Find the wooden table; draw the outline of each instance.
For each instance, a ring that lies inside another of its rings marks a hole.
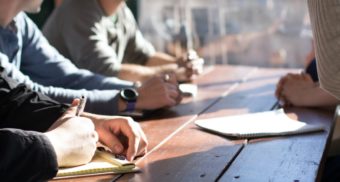
[[[249,113],[272,110],[277,106],[277,101],[273,94],[278,80],[284,74],[298,70],[280,69],[270,69],[240,66],[217,66],[206,69],[206,73],[195,81],[199,88],[198,95],[194,98],[185,98],[181,104],[168,110],[161,110],[140,121],[140,123],[148,138],[149,142],[148,154],[136,161],[142,172],[133,174],[117,175],[107,175],[65,180],[59,181],[138,181],[142,182],[151,181],[185,181],[274,181],[317,181],[320,177],[323,164],[333,126],[333,112],[319,109],[297,108],[291,108],[284,110],[293,118],[310,123],[317,123],[325,126],[326,131],[317,133],[302,135],[251,140],[235,140],[216,135],[200,130],[194,123],[195,119],[211,118],[221,116]]]

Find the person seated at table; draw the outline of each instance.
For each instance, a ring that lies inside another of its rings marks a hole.
[[[340,104],[340,100],[333,96],[329,93],[321,88],[320,87],[318,81],[318,75],[316,65],[316,60],[314,57],[310,62],[305,70],[305,73],[297,74],[290,73],[281,78],[278,83],[276,88],[275,95],[283,106],[290,106],[311,107],[334,107],[338,104]]]
[[[338,0],[318,1],[320,0],[308,0],[309,12],[316,46],[315,46],[317,58],[317,64],[320,87],[337,99],[340,100],[340,66],[339,62],[340,56],[340,47],[339,43],[340,39],[340,30],[337,26],[339,22],[339,19],[334,17],[340,17],[340,10],[339,12],[340,5]],[[327,160],[323,174],[322,181],[340,181],[340,155],[335,157]]]
[[[12,79],[8,78],[1,67],[0,68],[0,153],[0,175],[1,181],[45,181],[55,176],[59,167],[74,166],[88,163],[93,157],[96,147],[96,142],[99,141],[111,149],[114,154],[125,154],[128,160],[132,160],[137,156],[142,155],[146,153],[147,141],[146,137],[138,123],[127,117],[97,115],[89,113],[84,113],[80,116],[76,116],[77,107],[79,103],[79,99],[75,99],[70,106],[57,102],[42,94],[31,90],[23,84],[19,84]],[[122,136],[126,136],[126,140],[121,140]]]
[[[24,83],[34,90],[45,94],[58,101],[67,103],[71,102],[73,98],[78,98],[84,95],[88,98],[88,102],[86,110],[99,114],[116,114],[122,111],[129,110],[150,110],[173,106],[179,103],[180,99],[177,82],[174,78],[167,81],[161,76],[156,76],[146,81],[138,88],[131,93],[131,90],[127,91],[125,89],[133,87],[133,83],[112,77],[105,77],[102,75],[79,69],[72,63],[56,51],[47,41],[36,26],[22,11],[35,12],[39,11],[41,1],[35,0],[0,0],[0,63],[6,70],[9,76],[21,83]],[[120,89],[123,93],[130,92],[130,98],[120,97]]]
[[[81,3],[77,0],[65,0],[51,15],[43,27],[43,33],[52,45],[58,49],[62,54],[74,62],[78,67],[83,68],[108,76],[114,76],[124,80],[137,81],[142,81],[155,75],[165,72],[175,72],[178,81],[189,81],[202,71],[203,59],[198,57],[192,50],[187,55],[180,58],[176,58],[164,53],[156,52],[153,47],[143,36],[138,27],[133,15],[123,0],[86,0]]]

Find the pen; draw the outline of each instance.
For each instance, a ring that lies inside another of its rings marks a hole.
[[[80,102],[77,108],[76,115],[76,116],[80,116],[80,115],[84,110],[86,102],[86,98],[87,97],[83,96],[80,98]]]

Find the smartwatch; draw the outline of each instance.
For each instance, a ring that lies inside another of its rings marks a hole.
[[[123,100],[127,102],[127,106],[125,111],[128,112],[133,112],[135,109],[136,102],[138,95],[138,93],[136,89],[132,88],[125,88],[120,91],[120,96]]]

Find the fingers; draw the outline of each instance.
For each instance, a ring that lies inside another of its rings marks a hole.
[[[290,73],[285,76],[281,78],[277,85],[276,92],[275,90],[275,95],[279,100],[281,105],[286,106],[294,106],[306,104],[308,102],[308,98],[306,102],[306,91],[315,87],[315,84],[312,79],[310,75],[305,73],[297,74]]]
[[[78,104],[79,106],[80,100],[78,99],[74,99],[71,104],[71,105],[59,119],[51,125],[49,129],[48,129],[49,131],[54,129],[65,122],[70,118],[75,116],[76,114]]]
[[[134,158],[137,154],[139,146],[140,137],[137,135],[129,137],[128,142],[129,142],[127,152],[127,160],[131,161],[131,160],[135,159]]]
[[[167,73],[162,77],[164,77],[165,87],[165,92],[167,92],[167,99],[169,104],[167,105],[169,106],[173,106],[179,103],[181,100],[182,99],[178,85],[177,78],[176,80],[176,75],[173,73]]]
[[[204,59],[200,58],[198,58],[196,59],[192,61],[191,60],[192,68],[192,69],[196,75],[201,74],[203,71]]]
[[[288,74],[280,78],[279,82],[277,84],[275,92],[275,96],[279,99],[281,99],[283,91],[284,86],[288,81],[294,79],[292,80],[306,79],[304,78],[305,76],[301,74],[292,73],[288,73]]]
[[[280,78],[279,82],[278,82],[276,87],[275,94],[276,98],[280,99],[283,88],[285,83],[289,76],[289,75],[290,74],[286,75]]]
[[[292,105],[286,97],[285,93],[284,92],[283,90],[280,94],[279,99],[278,97],[279,103],[280,105],[284,107],[288,107]]]
[[[203,59],[200,57],[198,55],[195,50],[189,50],[187,53],[187,55],[185,57],[181,58],[176,62],[178,62],[178,66],[181,67],[185,68],[184,74],[185,78],[186,76],[185,81],[191,80],[195,75],[198,75],[202,73],[203,71],[204,59]]]
[[[76,98],[75,100],[74,98],[71,104],[71,107],[77,107],[80,103],[80,99]]]
[[[275,92],[275,95],[278,100],[280,105],[283,106],[288,106],[289,104],[289,102],[286,97],[284,93],[285,85],[287,81],[288,80],[295,76],[295,75],[290,73],[280,78],[279,82],[277,84]]]
[[[133,160],[136,156],[145,154],[147,149],[146,148],[148,144],[145,135],[142,130],[139,124],[135,122],[132,118],[126,117],[119,117],[112,120],[105,122],[106,127],[105,132],[107,133],[103,133],[101,137],[101,142],[107,146],[111,149],[113,153],[117,154],[121,154],[126,152],[126,156],[129,161]],[[126,147],[124,150],[124,146]]]
[[[177,84],[176,85],[168,83],[164,83],[166,84],[167,99],[169,103],[168,107],[169,106],[173,106],[179,103],[181,100],[182,99],[181,94],[179,88]]]
[[[71,104],[71,105],[66,111],[64,115],[66,115],[75,116],[77,111],[77,107],[80,103],[80,100],[78,99],[74,99]]]
[[[116,154],[120,154],[124,151],[124,147],[120,140],[118,138],[118,133],[109,133],[111,134],[106,134],[101,136],[101,142],[112,150],[112,152]]]
[[[161,77],[162,77],[164,82],[168,83],[172,83],[172,84],[176,85],[178,84],[175,73],[171,72],[166,72],[168,73],[164,73]]]
[[[191,79],[194,75],[198,75],[202,73],[203,72],[203,68],[204,60],[201,58],[196,58],[196,59],[188,61],[185,66],[185,74],[188,79]]]
[[[142,131],[139,124],[131,120],[130,125],[132,129],[131,132],[128,132],[128,143],[129,143],[127,151],[127,159],[129,160],[133,160],[136,156],[143,155],[146,153],[147,142],[145,134]]]

